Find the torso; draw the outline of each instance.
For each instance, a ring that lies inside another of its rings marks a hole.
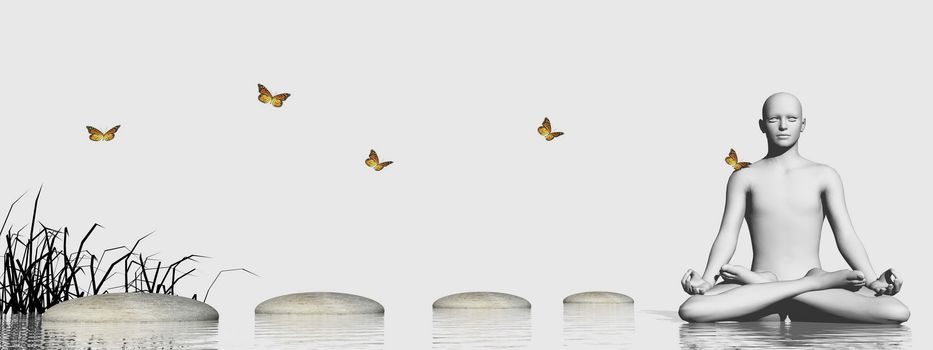
[[[825,185],[822,180],[828,167],[801,158],[799,163],[788,166],[765,160],[755,163],[753,167],[741,170],[749,173],[744,175],[749,179],[746,195],[746,206],[745,219],[749,228],[753,251],[752,271],[769,271],[775,274],[782,280],[801,278],[810,268],[821,267],[819,256],[820,238],[824,215],[822,201],[822,195]]]

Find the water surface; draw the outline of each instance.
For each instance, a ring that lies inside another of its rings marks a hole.
[[[362,314],[364,315],[255,315],[255,348],[282,349],[344,349],[375,350],[384,348],[384,315]]]
[[[164,322],[77,323],[65,322],[43,322],[40,317],[33,316],[14,315],[0,318],[0,349],[180,349],[217,349],[218,325],[217,321]]]
[[[563,308],[563,344],[566,349],[633,349],[632,345],[635,338],[634,306],[630,304],[565,304]]]
[[[531,344],[531,311],[527,309],[433,309],[433,349],[438,350],[469,349],[527,349]]]
[[[829,323],[797,322],[782,323],[778,322],[744,322],[742,323],[695,324],[684,324],[679,327],[681,349],[815,349],[883,349],[887,350],[912,349],[910,327],[899,325],[872,325]]]
[[[912,332],[910,328],[923,329],[924,323],[912,320],[905,325],[879,325],[791,322],[775,322],[688,324],[680,320],[673,310],[636,310],[630,305],[566,305],[561,313],[533,313],[526,309],[486,310],[433,310],[431,323],[411,322],[394,327],[396,343],[412,340],[409,334],[418,333],[425,335],[422,343],[436,350],[463,349],[545,349],[562,347],[568,349],[828,349],[882,349],[887,350],[928,348],[930,337],[921,332]],[[335,315],[299,316],[243,315],[209,322],[147,323],[78,323],[42,322],[41,317],[14,315],[0,318],[0,349],[249,349],[389,349],[406,348],[385,342],[385,318],[381,315]]]

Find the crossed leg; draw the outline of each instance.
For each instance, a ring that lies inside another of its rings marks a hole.
[[[679,314],[682,319],[689,322],[748,321],[776,321],[783,320],[787,315],[780,312],[780,301],[772,304],[762,303],[756,306],[734,310],[728,313],[723,313],[719,307],[729,305],[722,305],[723,301],[727,303],[734,297],[739,297],[741,295],[725,294],[745,286],[731,281],[723,281],[709,289],[705,294],[691,296],[679,307]]]
[[[780,313],[779,319],[783,319],[784,314],[790,314],[792,320],[822,322],[902,323],[909,318],[909,310],[895,298],[887,296],[874,297],[866,287],[859,292],[852,292],[864,285],[864,277],[860,272],[847,270],[827,272],[817,268],[810,270],[806,276],[796,280],[778,281],[772,275],[752,272],[742,267],[726,265],[722,273],[730,281],[718,284],[703,295],[693,295],[682,304],[679,311],[681,318],[689,322],[741,321],[760,320],[769,315]]]
[[[902,323],[910,317],[910,312],[904,304],[890,296],[874,296],[871,290],[864,288],[864,278],[860,272],[846,270],[827,272],[820,269],[813,269],[800,279],[784,281],[777,281],[773,274],[752,272],[743,267],[726,265],[720,274],[727,280],[715,286],[703,295],[693,295],[680,306],[680,317],[689,322],[744,321],[770,319],[782,319],[789,313],[791,320],[817,322]],[[858,292],[852,291],[862,287]]]
[[[794,297],[785,304],[785,310],[789,315],[792,321],[862,323],[889,324],[899,324],[908,320],[910,316],[910,311],[904,304],[894,297],[885,295],[875,296],[874,292],[866,287],[854,292],[842,289],[830,289],[807,292]]]

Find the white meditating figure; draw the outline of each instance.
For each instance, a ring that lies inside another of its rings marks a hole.
[[[862,243],[856,234],[847,211],[841,178],[833,168],[804,158],[798,152],[798,141],[806,125],[799,99],[788,93],[776,93],[766,99],[759,124],[768,141],[768,153],[764,158],[733,173],[728,181],[725,208],[719,232],[712,246],[703,275],[689,269],[682,279],[682,287],[690,296],[679,308],[680,317],[689,322],[743,321],[770,318],[783,320],[789,316],[792,321],[883,323],[902,323],[910,317],[909,308],[892,296],[900,290],[903,281],[890,268],[879,276],[875,273]],[[819,255],[821,229],[825,218],[829,221],[839,250],[851,269],[829,272],[822,270]],[[748,223],[753,252],[752,269],[728,264],[734,253],[743,219]],[[717,274],[722,280],[715,284]]]

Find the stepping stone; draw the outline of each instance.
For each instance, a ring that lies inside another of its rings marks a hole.
[[[563,303],[568,304],[634,304],[634,299],[626,295],[612,292],[598,291],[591,291],[589,292],[584,292],[571,295],[567,297],[563,300]]]
[[[63,322],[152,322],[175,321],[211,321],[218,320],[218,312],[208,304],[189,298],[173,295],[150,293],[107,293],[82,297],[62,302],[53,306],[41,315],[42,321]]]
[[[527,309],[532,306],[526,299],[516,296],[508,294],[495,292],[466,292],[451,295],[440,298],[433,303],[433,308],[440,309],[499,309],[522,308]]]
[[[306,315],[325,314],[384,314],[384,307],[376,301],[360,296],[350,294],[329,292],[308,292],[283,295],[269,299],[256,306],[255,314],[302,314]]]

